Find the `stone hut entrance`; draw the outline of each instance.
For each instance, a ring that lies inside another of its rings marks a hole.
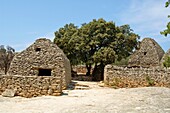
[[[38,69],[38,76],[51,76],[51,71],[53,70],[49,69]]]

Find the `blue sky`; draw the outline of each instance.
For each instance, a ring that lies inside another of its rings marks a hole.
[[[160,44],[162,48],[166,51],[170,48],[170,34],[167,38],[161,35],[160,36],[160,31],[164,30],[168,21],[167,15],[170,14],[170,8],[164,8],[166,0],[83,0],[24,0],[0,0],[0,45],[9,45],[16,49],[16,51],[22,51],[31,44],[37,39],[41,37],[45,37],[54,40],[54,32],[58,30],[58,29],[66,24],[70,23],[74,23],[75,25],[79,26],[83,23],[87,23],[94,19],[104,18],[107,21],[113,21],[118,25],[129,24],[135,33],[139,34],[141,38],[149,37],[153,38]]]

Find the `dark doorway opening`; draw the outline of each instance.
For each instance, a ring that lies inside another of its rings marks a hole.
[[[51,76],[51,69],[39,69],[38,77],[39,76]]]

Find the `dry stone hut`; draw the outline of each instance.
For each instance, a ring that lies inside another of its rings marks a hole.
[[[163,64],[166,58],[169,57],[170,57],[170,48],[164,55],[162,58],[161,62],[161,66],[163,66]]]
[[[137,50],[134,54],[130,56],[129,63],[129,67],[147,67],[145,68],[151,67],[155,67],[160,66],[160,63],[162,62],[160,62],[164,54],[164,52],[162,48],[160,46],[154,39],[148,38],[144,38],[141,43],[140,46],[139,50]]]
[[[39,39],[25,50],[16,55],[11,63],[10,70],[9,68],[8,74],[11,75],[33,76],[47,76],[60,77],[62,78],[63,88],[66,88],[69,83],[71,80],[71,72],[70,63],[68,59],[60,48],[56,45],[52,43],[49,39],[48,39],[43,38]]]

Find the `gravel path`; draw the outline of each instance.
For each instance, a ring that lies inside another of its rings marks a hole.
[[[81,84],[85,85],[89,85],[90,89],[88,90],[65,90],[63,96],[53,97],[55,96],[45,96],[33,98],[25,98],[19,97],[9,98],[0,96],[0,113],[170,113],[170,88],[156,87],[132,88],[128,89],[115,89],[103,87],[99,87],[96,82],[78,82]]]

